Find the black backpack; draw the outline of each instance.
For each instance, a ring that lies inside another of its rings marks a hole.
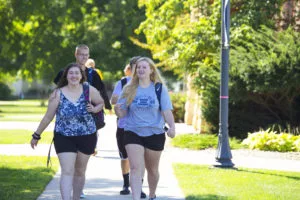
[[[96,128],[98,130],[104,127],[105,125],[104,117],[104,113],[103,109],[97,113],[91,113],[93,118],[95,122]],[[85,82],[83,85],[84,93],[84,97],[86,102],[89,102],[89,84]]]
[[[94,112],[92,115],[95,121],[96,126],[97,130],[98,130],[104,127],[105,125],[105,121],[104,117],[105,113],[104,114],[104,109],[103,109],[99,112],[94,114]],[[92,83],[93,81],[93,75],[94,71],[97,72],[94,69],[90,68],[88,68],[88,75],[87,80],[88,78],[88,83]],[[89,89],[88,85],[84,84],[84,92],[85,98],[88,102],[89,98]]]
[[[127,78],[126,77],[122,77],[121,82],[121,84],[122,90],[123,88],[127,83]]]

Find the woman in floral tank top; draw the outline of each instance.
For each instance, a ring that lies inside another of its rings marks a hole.
[[[85,180],[85,173],[88,161],[96,146],[97,140],[95,123],[91,114],[92,113],[96,113],[103,109],[104,102],[98,91],[94,87],[90,86],[89,91],[90,102],[85,101],[83,90],[83,83],[85,82],[86,78],[80,66],[75,63],[71,63],[66,68],[54,92],[50,95],[47,112],[40,123],[37,129],[32,136],[31,145],[32,149],[36,147],[42,133],[53,119],[56,114],[54,134],[54,144],[56,152],[58,156],[61,168],[60,187],[62,199],[71,199],[73,190],[73,199],[79,199]]]

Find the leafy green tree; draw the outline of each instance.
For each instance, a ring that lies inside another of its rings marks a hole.
[[[81,0],[60,0],[46,1],[32,0],[28,1],[6,0],[0,0],[0,29],[2,34],[0,36],[1,41],[0,48],[0,73],[10,72],[12,74],[16,74],[19,69],[27,80],[38,77],[42,78],[45,82],[50,82],[58,71],[68,63],[74,61],[74,49],[77,44],[84,43],[90,46],[91,50],[91,56],[95,59],[98,66],[101,66],[102,70],[112,72],[121,71],[124,65],[126,60],[135,55],[149,55],[148,51],[136,46],[130,41],[129,37],[136,34],[132,33],[144,17],[144,9],[137,9],[137,2],[134,0],[123,1],[113,0],[109,1]],[[143,35],[135,36],[143,41]]]
[[[123,71],[123,69],[129,59],[130,58],[137,55],[141,55],[150,56],[150,51],[142,48],[134,44],[130,39],[130,37],[135,37],[140,40],[145,41],[144,35],[137,35],[133,32],[145,18],[145,13],[144,9],[139,9],[137,6],[137,1],[135,0],[126,1],[114,0],[108,1],[95,1],[100,14],[99,18],[98,27],[98,31],[92,32],[88,35],[87,39],[91,44],[91,57],[95,57],[97,62],[104,71]]]
[[[293,36],[292,29],[282,35],[276,35],[276,22],[283,0],[260,1],[252,0],[246,1],[242,0],[231,0],[231,39],[232,51],[230,57],[231,61],[230,88],[230,111],[231,135],[241,136],[244,132],[260,125],[294,119],[295,112],[289,112],[288,108],[295,107],[295,95],[297,91],[294,87],[289,88],[289,97],[281,101],[281,108],[274,108],[270,109],[266,106],[274,106],[274,102],[260,99],[268,93],[267,88],[275,86],[286,85],[281,83],[279,77],[286,77],[285,82],[291,83],[290,77],[293,73],[286,71],[287,63],[293,69],[289,71],[295,71],[298,61],[291,63],[297,56],[297,51],[285,58],[282,47],[288,41],[292,43],[297,37]],[[160,60],[160,64],[183,76],[186,72],[194,77],[194,87],[198,92],[203,94],[204,101],[203,112],[207,121],[213,125],[215,133],[218,128],[218,120],[220,69],[220,1],[196,0],[181,1],[177,0],[158,0],[152,1],[140,0],[138,5],[146,7],[146,19],[136,31],[146,35],[147,43],[143,44],[136,41],[136,43],[151,50],[154,57]],[[281,92],[283,88],[273,87],[272,99],[277,95],[287,95]],[[275,117],[272,113],[284,108],[285,117]],[[271,45],[278,42],[278,46],[274,53],[271,49]],[[260,112],[262,116],[267,116],[265,121],[255,115]],[[251,64],[251,71],[245,70],[250,66],[245,64]],[[251,123],[252,118],[260,123]],[[296,44],[289,53],[293,52],[297,46]],[[264,25],[272,29],[260,28]],[[271,62],[274,58],[278,58],[276,62]],[[286,33],[287,38],[282,39]],[[259,93],[256,97],[253,93]],[[245,126],[243,122],[249,122]],[[252,115],[248,115],[252,111]]]

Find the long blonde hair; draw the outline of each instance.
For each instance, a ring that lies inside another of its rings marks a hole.
[[[139,84],[139,79],[137,75],[137,70],[134,70],[134,73],[130,82],[124,87],[123,92],[122,98],[126,98],[127,99],[126,104],[128,106],[131,104],[136,95],[136,91]],[[136,62],[136,69],[140,62],[145,61],[148,63],[152,71],[152,72],[150,75],[150,82],[151,80],[154,84],[158,82],[163,83],[163,80],[153,60],[147,57],[140,57]]]

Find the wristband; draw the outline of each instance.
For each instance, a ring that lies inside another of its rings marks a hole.
[[[41,136],[35,132],[32,134],[32,138],[36,140],[40,140],[41,138]]]

